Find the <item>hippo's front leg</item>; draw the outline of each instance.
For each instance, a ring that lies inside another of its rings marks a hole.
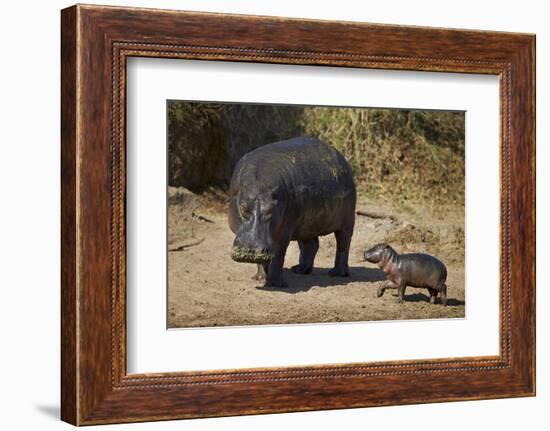
[[[283,269],[285,256],[289,241],[284,241],[274,246],[274,256],[271,260],[268,267],[267,276],[265,287],[278,287],[283,288],[288,287],[287,283],[283,280]]]
[[[377,297],[382,297],[386,289],[397,289],[399,286],[396,282],[390,279],[389,279],[383,282],[379,287],[377,293]]]
[[[268,265],[267,263],[261,263],[257,264],[257,273],[251,278],[254,280],[262,282],[265,282],[267,277]]]
[[[291,270],[296,273],[301,274],[311,274],[313,267],[316,254],[319,248],[319,238],[315,238],[310,240],[298,240],[298,243],[300,251],[299,264],[292,267]]]

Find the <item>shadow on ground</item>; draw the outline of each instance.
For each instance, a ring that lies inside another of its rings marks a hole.
[[[329,268],[314,268],[313,273],[308,275],[295,274],[291,269],[284,268],[284,278],[288,285],[286,288],[257,286],[258,290],[291,294],[308,291],[314,287],[333,287],[344,286],[353,282],[360,282],[373,283],[385,280],[385,273],[380,269],[361,267],[350,267],[350,277],[332,277],[328,275]],[[430,297],[422,293],[405,294],[405,302],[430,302]],[[465,305],[464,301],[459,300],[452,298],[448,298],[447,306],[452,307]],[[395,292],[391,296],[398,296]],[[373,284],[373,288],[379,286]]]
[[[350,277],[333,277],[328,275],[329,268],[314,268],[313,273],[308,275],[297,274],[290,270],[285,268],[284,273],[284,278],[289,286],[284,288],[259,286],[257,289],[275,292],[294,294],[301,292],[306,292],[315,287],[331,287],[344,286],[353,282],[369,282],[371,283],[381,281],[385,279],[385,275],[383,271],[379,269],[361,267],[350,267]]]
[[[407,294],[404,296],[404,300],[410,302],[430,302],[430,297],[427,295],[420,293],[416,293],[408,295]],[[447,306],[461,306],[465,305],[465,302],[463,301],[451,298],[448,298],[447,302]],[[436,303],[439,303],[439,298],[438,296],[438,302]]]

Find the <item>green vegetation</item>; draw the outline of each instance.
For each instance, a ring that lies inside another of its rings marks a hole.
[[[226,185],[235,164],[246,152],[265,144],[302,135],[314,136],[338,148],[352,165],[360,192],[368,198],[387,199],[403,205],[414,202],[425,202],[435,204],[464,204],[464,112],[422,111],[390,109],[315,107],[239,104],[222,104],[172,101],[168,103],[169,182],[170,186],[184,186],[196,192],[213,185]]]

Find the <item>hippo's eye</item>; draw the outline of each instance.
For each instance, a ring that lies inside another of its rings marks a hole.
[[[241,204],[240,206],[239,204],[239,211],[241,215],[243,218],[247,218],[250,216],[250,212],[248,208],[245,204]]]
[[[269,222],[272,218],[273,211],[277,203],[277,201],[276,200],[272,200],[270,201],[265,202],[262,204],[261,213],[262,221]]]

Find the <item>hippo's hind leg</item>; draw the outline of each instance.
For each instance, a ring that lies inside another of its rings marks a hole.
[[[398,285],[397,289],[398,295],[398,301],[399,303],[403,303],[404,302],[404,298],[407,285],[406,282],[402,282]]]
[[[292,267],[292,271],[299,274],[311,274],[313,269],[314,261],[316,255],[319,248],[319,240],[316,236],[316,238],[308,240],[298,240],[298,243],[300,251],[299,264]]]
[[[349,276],[349,269],[348,262],[350,245],[353,232],[353,223],[350,229],[343,229],[335,232],[336,242],[336,250],[335,263],[333,268],[329,272],[329,276],[340,276],[345,277]]]
[[[438,292],[438,290],[433,288],[428,288],[428,289],[430,296],[430,302],[431,304],[435,304]]]
[[[440,296],[442,305],[446,306],[447,304],[447,285],[444,283],[443,282],[441,286],[440,284]]]

